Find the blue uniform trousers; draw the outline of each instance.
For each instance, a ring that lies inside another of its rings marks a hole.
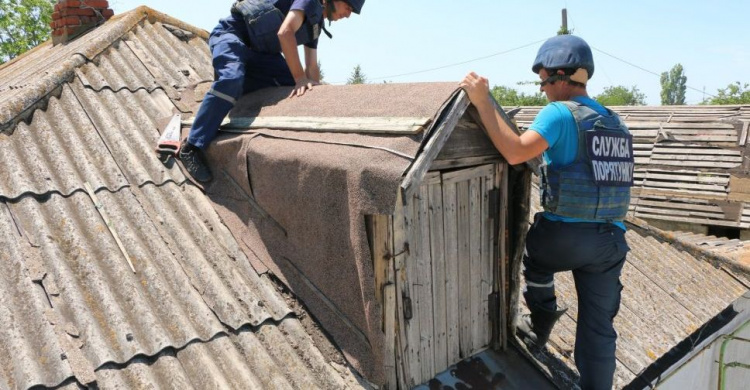
[[[524,296],[530,309],[537,307],[552,311],[557,309],[553,276],[555,272],[572,271],[577,292],[578,310],[575,349],[575,361],[581,376],[581,386],[582,390],[597,389],[612,389],[615,366],[616,333],[613,326],[613,320],[619,310],[622,285],[619,278],[629,248],[626,242],[623,229],[608,223],[570,223],[548,220],[539,213],[535,216],[535,221],[527,236],[524,260],[524,274],[527,284]]]
[[[215,80],[205,96],[196,116],[188,137],[188,142],[202,149],[206,147],[216,135],[222,121],[242,95],[267,87],[278,86],[291,86],[296,85],[284,57],[279,53],[262,53],[251,50],[245,43],[247,33],[243,21],[230,17],[222,20],[209,36],[209,47],[212,54]]]

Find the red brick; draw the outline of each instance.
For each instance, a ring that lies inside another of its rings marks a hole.
[[[60,11],[62,17],[63,16],[92,16],[96,14],[95,10],[90,8],[67,8]]]
[[[65,1],[59,1],[55,6],[55,11],[59,11],[66,8],[79,8],[81,4],[80,5],[80,1],[71,0],[67,0]]]
[[[109,5],[107,0],[84,0],[83,3],[87,6],[100,9],[104,9],[109,8]]]
[[[79,26],[88,23],[82,19],[87,17],[81,17],[69,16],[61,20],[62,24],[66,26]]]
[[[60,19],[61,17],[60,13],[58,12],[53,12],[52,15],[52,19],[55,20]]]
[[[111,9],[105,9],[101,11],[102,16],[108,19],[114,15],[114,11]]]

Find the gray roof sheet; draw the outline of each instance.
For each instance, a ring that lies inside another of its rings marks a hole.
[[[112,20],[71,44],[51,47],[48,43],[0,68],[0,113],[8,130],[0,139],[0,268],[0,388],[56,387],[74,388],[96,381],[101,388],[132,388],[156,386],[171,388],[261,387],[266,388],[339,388],[360,386],[345,367],[331,364],[333,347],[303,325],[301,312],[268,276],[257,274],[202,192],[186,180],[179,167],[160,164],[153,150],[160,129],[171,115],[193,103],[192,88],[212,75],[201,32],[143,7]],[[192,40],[178,40],[165,25],[181,25],[183,35],[192,31]],[[82,57],[79,53],[90,53],[80,63],[69,59]],[[63,73],[69,76],[51,79],[46,76]],[[96,200],[87,189],[87,182],[94,189]],[[130,271],[129,258],[137,272]]]

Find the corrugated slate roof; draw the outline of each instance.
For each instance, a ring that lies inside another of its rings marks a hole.
[[[729,239],[725,237],[718,237],[711,235],[706,235],[687,232],[672,232],[676,240],[698,246],[708,251],[728,258],[749,268],[750,270],[750,241],[737,239]]]
[[[189,183],[177,165],[163,166],[153,151],[160,130],[172,114],[195,104],[191,88],[213,77],[202,32],[143,7],[113,20],[68,45],[54,46],[46,44],[0,68],[0,118],[9,131],[0,136],[0,308],[0,388],[56,387],[75,388],[96,381],[101,388],[130,388],[156,385],[171,388],[243,388],[249,386],[268,388],[338,388],[359,386],[345,366],[337,370],[318,348],[288,300],[268,275],[258,275],[201,190]]]
[[[716,315],[748,290],[748,286],[725,268],[715,266],[698,253],[686,250],[654,233],[646,224],[639,226],[629,222],[626,236],[630,249],[621,279],[624,286],[620,311],[615,320],[615,327],[619,336],[617,344],[617,367],[615,377],[615,388],[621,388],[628,384],[644,369]],[[573,358],[577,310],[577,298],[572,275],[567,272],[556,274],[555,279],[558,302],[568,305],[570,309],[555,327],[551,340],[553,351],[572,373],[575,369]],[[531,215],[541,210],[537,185],[532,185]]]

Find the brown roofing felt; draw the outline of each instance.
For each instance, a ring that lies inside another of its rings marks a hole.
[[[679,242],[668,240],[669,234],[657,234],[658,230],[641,221],[634,219],[627,223],[626,238],[631,249],[628,255],[621,279],[623,285],[622,306],[615,320],[615,328],[619,336],[617,343],[617,366],[615,376],[615,388],[622,388],[627,385],[640,373],[660,357],[710,320],[747,291],[750,285],[742,282],[749,275],[733,273],[732,263],[722,263],[709,252],[696,248],[687,248]],[[577,300],[572,275],[567,272],[555,275],[555,284],[559,302],[571,307],[552,332],[549,352],[538,356],[559,380],[572,386],[577,375],[573,358],[577,309]],[[532,188],[532,215],[540,210],[538,188],[535,184]]]
[[[58,387],[79,388],[95,383],[102,388],[136,388],[156,386],[171,388],[360,388],[348,367],[331,362],[344,360],[297,305],[269,275],[256,272],[203,193],[188,181],[177,165],[161,165],[153,151],[160,129],[173,113],[191,106],[193,84],[212,79],[204,33],[144,7],[113,19],[68,45],[38,48],[0,68],[0,118],[7,131],[0,135],[0,296],[0,388]],[[164,23],[185,28],[178,31]]]
[[[354,367],[375,383],[383,382],[383,332],[381,326],[381,308],[375,298],[372,262],[365,229],[365,215],[392,214],[403,175],[418,152],[421,142],[429,131],[414,135],[387,134],[375,135],[313,131],[294,131],[258,129],[243,135],[228,134],[221,136],[208,149],[210,165],[217,168],[216,179],[206,190],[221,215],[235,235],[242,238],[246,253],[258,270],[273,270],[302,299],[332,336]],[[364,117],[418,116],[436,118],[456,89],[455,83],[318,86],[300,98],[286,99],[289,89],[263,90],[242,98],[230,117],[259,115],[266,116]],[[263,211],[253,207],[247,200],[251,195]],[[259,109],[258,104],[273,104]]]
[[[444,83],[396,83],[347,85],[337,86],[325,85],[317,86],[299,98],[286,99],[291,88],[271,88],[243,97],[232,112],[229,117],[281,116],[288,117],[300,116],[315,117],[433,117],[440,107],[458,86],[456,82]]]

